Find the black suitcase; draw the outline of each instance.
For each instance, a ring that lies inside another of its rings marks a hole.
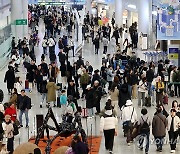
[[[145,106],[147,107],[151,107],[151,97],[145,97]]]

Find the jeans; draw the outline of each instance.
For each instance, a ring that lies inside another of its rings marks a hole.
[[[180,84],[174,84],[174,86],[175,96],[176,96],[180,97]]]
[[[157,147],[157,149],[162,150],[162,148],[164,141],[164,137],[155,137],[155,143]]]
[[[26,122],[26,126],[28,126],[29,120],[28,114],[28,110],[20,110],[19,115],[19,121],[21,126],[22,124],[22,115],[25,114]]]
[[[99,48],[95,48],[95,54],[99,54],[98,53]]]
[[[108,89],[109,91],[111,89],[112,85],[112,81],[108,81],[109,84]]]
[[[107,52],[107,46],[104,46],[104,50],[103,54],[106,54]]]
[[[149,139],[150,133],[146,133],[148,134],[140,134],[139,143],[139,147],[142,148],[143,148],[144,138],[146,142],[145,151],[146,152],[150,151],[149,150]]]
[[[152,82],[147,82],[148,90],[148,95],[151,96],[152,96],[152,90],[151,85],[152,87]]]
[[[47,47],[43,47],[43,52],[46,56],[47,52]]]
[[[132,86],[130,85],[128,85],[128,91],[130,95],[131,98],[132,95]]]
[[[138,106],[141,106],[141,99],[142,101],[142,106],[145,106],[145,92],[142,92],[138,91]]]
[[[47,94],[46,93],[42,93],[42,104],[44,101],[44,99],[47,103]]]

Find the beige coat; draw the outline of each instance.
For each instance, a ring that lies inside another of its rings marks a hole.
[[[117,86],[114,91],[115,92],[111,91],[110,94],[110,96],[112,101],[118,101],[119,93],[119,89],[118,91]]]
[[[58,89],[58,85],[57,87],[56,84],[53,82],[48,82],[46,87],[48,91],[47,94],[47,102],[55,102],[56,100],[56,90]]]

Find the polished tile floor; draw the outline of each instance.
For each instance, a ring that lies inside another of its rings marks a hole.
[[[36,125],[35,123],[37,114],[42,114],[45,116],[47,112],[47,109],[44,104],[42,110],[39,106],[41,98],[39,92],[38,94],[35,88],[32,93],[27,93],[27,95],[31,97],[33,106],[29,113],[30,120],[29,129],[23,128],[20,129],[20,133],[19,135],[15,137],[15,147],[22,143],[27,142],[30,137],[36,136],[37,132],[36,131]],[[122,123],[120,119],[119,120],[119,128],[118,135],[115,139],[114,146],[114,153],[117,154],[139,154],[144,153],[143,151],[139,151],[137,146],[137,142],[135,141],[133,142],[131,146],[127,146],[125,138],[123,137],[122,128]],[[87,44],[86,42],[83,47],[83,57],[85,61],[89,61],[94,68],[95,69],[100,69],[101,64],[102,52],[102,44],[101,46],[99,55],[95,55],[94,52],[94,47],[92,43]],[[85,120],[87,119],[82,119],[83,126],[86,132],[88,132],[88,135],[91,135],[91,125],[92,127],[92,135],[96,135],[98,136],[100,135],[99,128],[99,121],[100,121],[99,117],[94,117],[96,118]],[[8,102],[9,96],[7,93],[6,85],[3,81],[4,79],[4,75],[7,69],[7,67],[4,68],[4,69],[0,71],[0,88],[4,91],[5,95],[5,96],[4,102]],[[37,59],[37,64],[41,63],[40,62],[40,57],[42,53],[42,49],[41,44],[40,46],[35,48],[35,51]],[[61,109],[57,108],[53,108],[54,113],[56,118],[58,122],[61,122]],[[150,138],[151,140],[150,145],[150,149],[149,153],[152,154],[156,154],[156,148],[153,142],[153,137],[151,134]],[[21,66],[19,70],[21,71],[18,74],[24,82],[25,78],[25,69]],[[167,142],[164,146],[163,150],[163,154],[171,153],[170,152],[170,147],[168,143]],[[102,136],[102,141],[100,149],[99,154],[104,154],[106,153],[104,145],[104,139]],[[39,34],[40,39],[42,39],[44,34],[44,26],[41,22],[39,29],[40,33]],[[153,107],[147,109],[151,118],[153,118],[153,115],[155,111],[155,107],[151,106]],[[141,109],[137,107],[137,100],[133,100],[134,105],[136,108],[138,115],[139,117],[140,115],[140,111]],[[142,51],[138,50],[137,53],[138,57],[144,59],[144,56]],[[102,110],[104,106],[107,98],[103,98],[101,102],[101,108]],[[169,112],[170,106],[171,102],[176,98],[170,98],[169,101],[169,105],[167,106],[166,107]],[[85,101],[79,100],[79,104],[83,107],[85,107]],[[71,62],[77,60],[77,57],[73,58],[69,58]],[[176,153],[180,153],[180,147],[178,144]],[[111,48],[109,45],[109,53],[111,53]],[[58,49],[56,45],[56,53],[58,53]],[[25,124],[25,118],[23,118],[24,126]],[[49,123],[52,124],[52,122],[50,119]],[[51,132],[52,136],[55,132]],[[49,62],[48,57],[47,58],[47,62]],[[180,99],[177,100],[180,101]]]

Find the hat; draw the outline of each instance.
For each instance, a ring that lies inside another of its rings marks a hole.
[[[98,83],[99,85],[99,81],[97,80],[95,80],[94,83]]]
[[[87,85],[86,89],[92,88],[91,87],[91,85]]]
[[[11,116],[9,115],[5,115],[5,120],[10,120],[11,118]]]
[[[127,100],[126,102],[126,106],[131,106],[133,104],[131,100]]]

